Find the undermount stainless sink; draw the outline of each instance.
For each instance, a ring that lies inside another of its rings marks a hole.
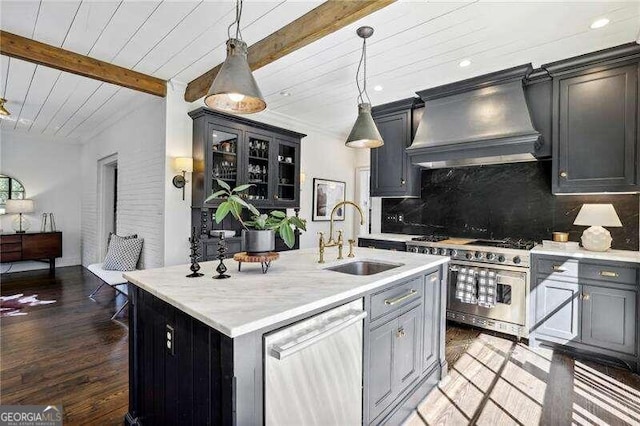
[[[402,266],[403,264],[368,261],[356,261],[331,267],[325,268],[327,270],[348,274],[353,275],[373,275]]]

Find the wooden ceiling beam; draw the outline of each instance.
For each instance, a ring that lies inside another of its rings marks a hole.
[[[0,54],[94,79],[162,97],[166,97],[166,82],[167,81],[83,55],[4,31],[0,30]]]
[[[248,61],[251,69],[256,70],[346,26],[362,18],[395,2],[395,0],[329,0],[297,19],[249,47],[248,52]],[[222,63],[193,80],[188,85],[184,97],[186,101],[192,102],[206,95],[222,65]]]

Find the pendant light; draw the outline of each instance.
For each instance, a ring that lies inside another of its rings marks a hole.
[[[247,45],[242,39],[240,28],[240,22],[243,4],[243,0],[236,0],[236,17],[234,22],[228,26],[227,55],[226,59],[214,80],[204,100],[205,104],[210,108],[226,112],[241,114],[249,114],[259,112],[266,108],[266,103],[251,72],[247,58]],[[231,28],[236,25],[235,37],[231,37]]]
[[[357,29],[357,35],[363,39],[362,53],[356,75],[356,84],[358,88],[358,116],[345,144],[346,146],[354,148],[376,148],[382,146],[384,142],[376,126],[371,114],[371,102],[367,93],[366,80],[366,40],[372,35],[374,31],[372,27],[364,26]],[[362,88],[360,87],[359,76],[361,67],[363,70],[363,84]],[[363,101],[365,96],[367,101]]]
[[[2,98],[0,98],[0,115],[7,116],[11,115],[10,114],[10,113],[5,107],[6,99]]]

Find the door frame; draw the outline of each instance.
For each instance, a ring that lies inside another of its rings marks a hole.
[[[117,195],[115,192],[117,183],[116,180],[116,171],[118,160],[118,154],[115,153],[98,160],[98,164],[97,171],[98,175],[97,186],[97,235],[98,239],[97,244],[97,250],[98,260],[103,259],[106,255],[108,244],[107,240],[112,228],[115,233],[114,225],[117,221],[115,214],[110,212],[113,211],[111,207],[117,209],[116,200]],[[106,210],[109,207],[109,214]]]

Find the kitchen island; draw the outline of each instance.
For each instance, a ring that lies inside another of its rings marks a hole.
[[[359,248],[355,258],[318,264],[316,249],[297,250],[280,254],[280,259],[273,262],[267,274],[263,274],[259,265],[243,265],[243,272],[234,272],[236,261],[226,260],[232,276],[225,280],[212,280],[217,262],[202,263],[203,278],[186,278],[188,266],[178,266],[125,273],[130,283],[130,404],[125,423],[133,424],[269,424],[276,402],[266,383],[267,371],[274,348],[267,344],[269,337],[330,311],[351,314],[353,307],[359,307],[361,315],[350,319],[351,323],[359,320],[361,335],[357,346],[361,381],[358,385],[358,424],[401,423],[447,372],[444,353],[446,294],[446,257]],[[352,263],[362,261],[384,266],[382,271],[362,269],[349,272],[376,272],[369,275],[355,275],[328,269],[335,268],[351,269]],[[322,395],[316,394],[311,404],[323,407]],[[302,349],[291,362],[302,362],[304,353]],[[281,392],[303,392],[307,389],[292,389],[293,384]],[[301,365],[311,373],[316,365]],[[323,381],[321,373],[311,380]]]

